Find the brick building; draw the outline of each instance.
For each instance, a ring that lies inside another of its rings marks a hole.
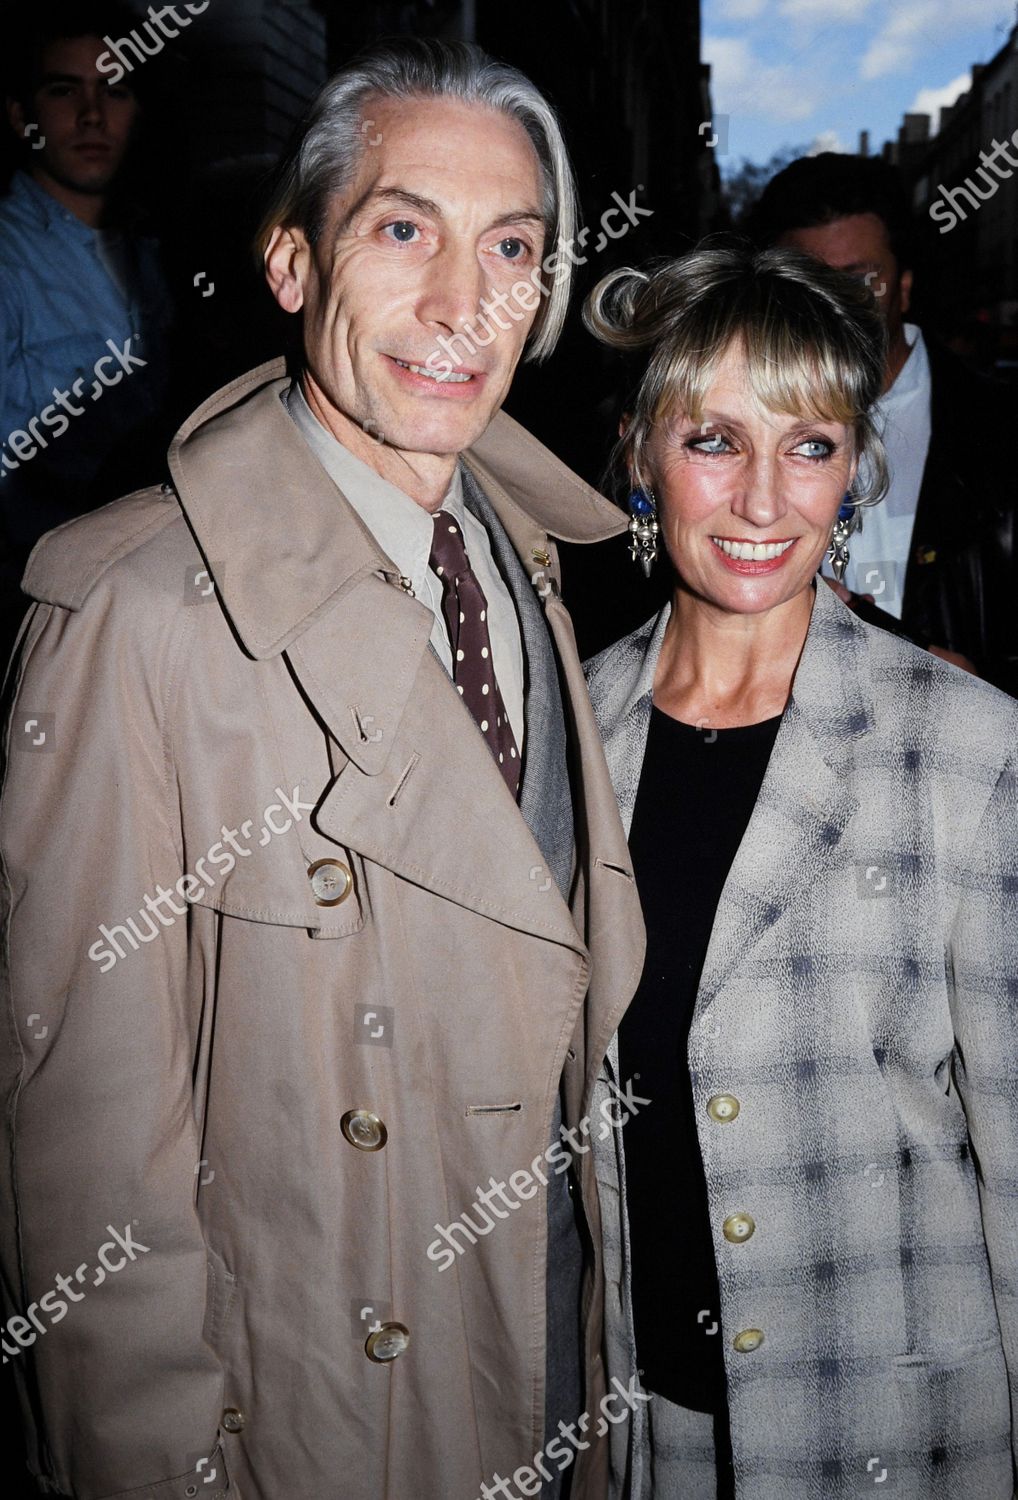
[[[1007,143],[1013,159],[1018,160],[1018,143],[1010,139],[1018,132],[1018,30],[1016,26],[993,57],[984,64],[973,64],[971,87],[933,121],[926,115],[905,115],[896,140],[884,144],[883,155],[900,167],[910,190],[920,232],[923,302],[935,322],[967,352],[992,358],[1013,358],[1018,324],[1018,169],[1012,173],[1000,157],[1001,174],[983,165],[980,153],[992,154],[995,141]]]

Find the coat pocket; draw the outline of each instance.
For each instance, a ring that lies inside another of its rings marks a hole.
[[[932,1354],[898,1355],[892,1362],[901,1411],[900,1446],[930,1486],[928,1493],[979,1495],[986,1500],[1011,1500],[1011,1417],[1008,1379],[1000,1336]],[[936,1488],[950,1479],[947,1489]]]

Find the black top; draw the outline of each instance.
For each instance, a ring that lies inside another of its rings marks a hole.
[[[754,808],[781,718],[726,730],[696,729],[654,708],[628,842],[648,933],[643,977],[619,1031],[621,1083],[637,1078],[638,1094],[651,1100],[624,1127],[627,1205],[631,1242],[633,1308],[638,1361],[645,1387],[682,1406],[705,1412],[724,1410],[725,1383],[717,1274],[687,1058],[688,1033],[720,894]]]

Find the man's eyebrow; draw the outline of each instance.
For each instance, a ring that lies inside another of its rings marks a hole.
[[[404,206],[432,218],[440,219],[444,217],[442,208],[433,200],[405,188],[392,186],[388,187],[371,187],[351,205],[337,227],[336,234],[337,241],[346,232],[357,216],[370,206],[390,204]],[[527,206],[498,217],[488,226],[486,232],[496,228],[534,223],[544,228],[544,217],[538,209]]]
[[[101,74],[77,75],[68,73],[48,72],[41,76],[36,87],[43,87],[56,83],[74,85],[80,85],[92,80],[105,83],[109,86],[119,86],[131,88],[131,83],[123,79],[119,85],[114,85],[112,80]]]
[[[380,206],[388,203],[405,206],[431,217],[442,217],[441,209],[437,203],[421,195],[399,187],[373,187],[368,188],[349,208],[337,227],[336,234],[337,241],[347,231],[354,219],[370,205],[378,204]]]
[[[537,209],[527,207],[498,217],[488,226],[488,230],[500,227],[507,227],[515,225],[538,224],[542,229],[546,228],[544,215]]]

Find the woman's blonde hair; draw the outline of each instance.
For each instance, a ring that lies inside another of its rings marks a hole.
[[[846,424],[853,430],[859,465],[850,498],[858,505],[874,505],[887,491],[885,447],[869,413],[885,382],[886,328],[869,288],[862,282],[798,251],[782,248],[758,250],[748,243],[717,236],[677,259],[655,264],[643,271],[624,268],[601,279],[586,301],[583,319],[593,335],[614,349],[646,356],[643,373],[627,408],[627,427],[612,457],[638,487],[649,487],[645,448],[654,425],[678,412],[697,422],[718,365],[732,344],[740,343],[745,353],[750,391],[769,410]]]

